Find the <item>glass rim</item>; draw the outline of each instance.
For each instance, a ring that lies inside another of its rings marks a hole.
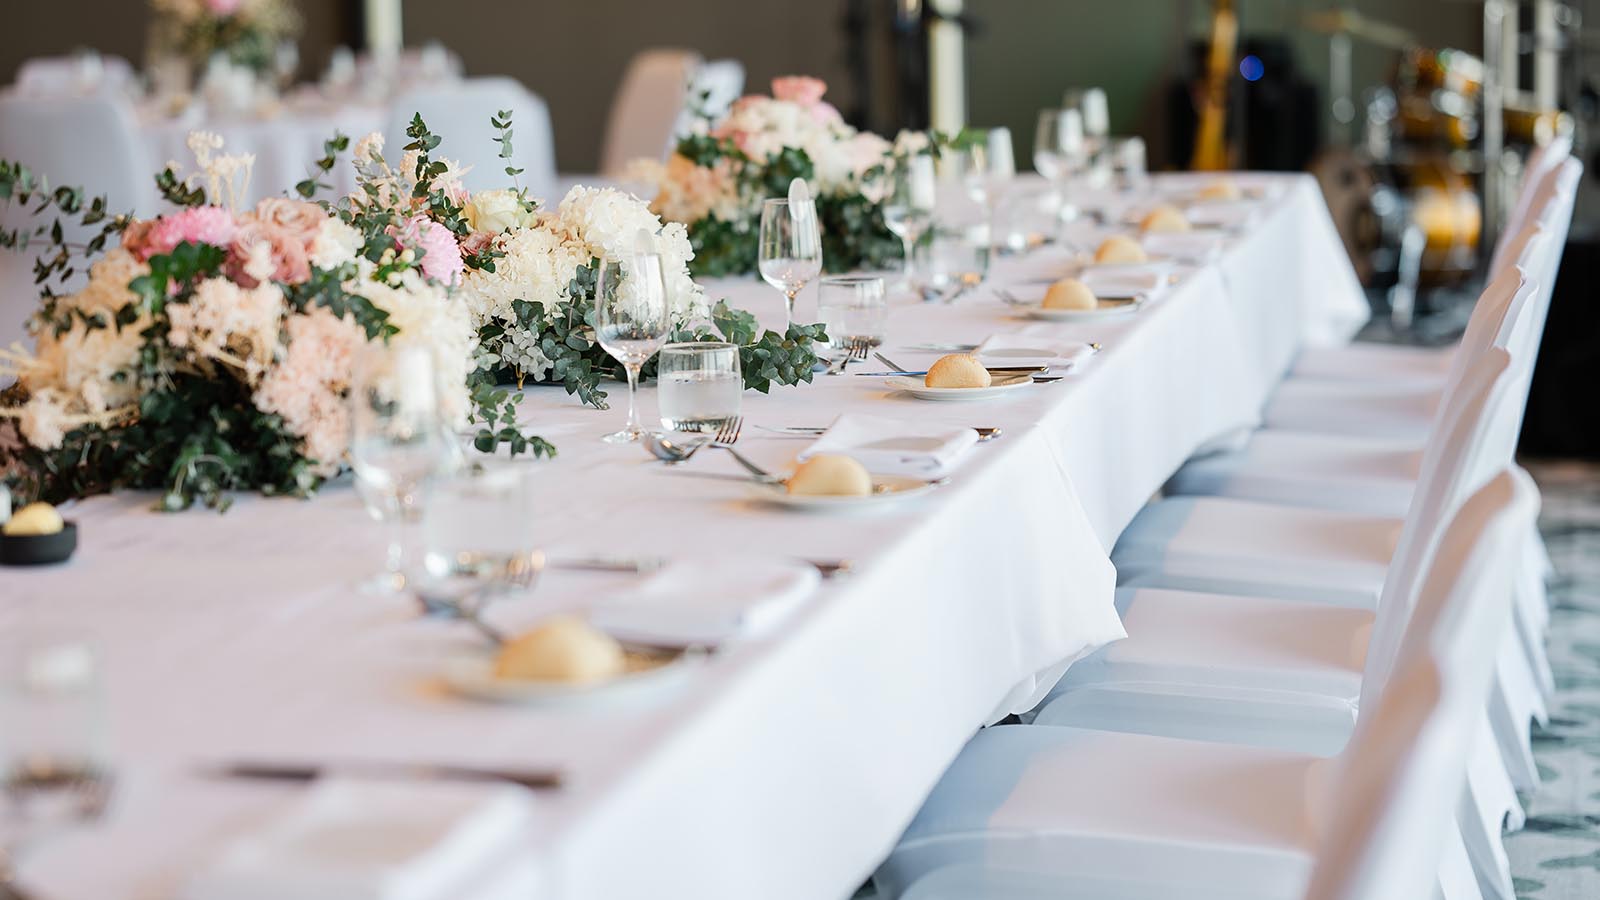
[[[819,280],[819,284],[844,285],[857,285],[877,283],[881,285],[886,284],[885,278],[881,275],[857,273],[843,274],[824,275]]]
[[[734,350],[738,349],[736,345],[730,342],[722,341],[683,341],[668,343],[662,346],[660,352],[674,351],[679,352],[701,352]]]

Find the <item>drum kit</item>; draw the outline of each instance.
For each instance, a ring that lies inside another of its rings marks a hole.
[[[1417,289],[1455,285],[1476,272],[1489,229],[1500,174],[1515,171],[1516,157],[1508,148],[1529,149],[1572,127],[1571,116],[1521,93],[1503,89],[1484,59],[1460,50],[1427,48],[1405,30],[1349,10],[1307,14],[1302,24],[1329,37],[1332,96],[1329,107],[1334,142],[1310,167],[1322,186],[1338,230],[1365,285],[1389,289],[1397,326],[1409,326]],[[1388,83],[1366,91],[1359,107],[1351,89],[1351,44],[1358,39],[1396,52],[1396,62]],[[1486,111],[1498,111],[1499,129],[1485,129]]]

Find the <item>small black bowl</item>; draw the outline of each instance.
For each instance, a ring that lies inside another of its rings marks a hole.
[[[77,532],[75,523],[68,521],[60,532],[44,535],[21,535],[7,536],[0,533],[0,565],[21,566],[42,565],[60,563],[70,558],[77,546]]]

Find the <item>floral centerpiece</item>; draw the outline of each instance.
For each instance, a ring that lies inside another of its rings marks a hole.
[[[93,260],[82,288],[60,296],[47,287],[41,307],[29,323],[37,349],[0,351],[0,373],[16,375],[17,383],[0,396],[0,473],[24,499],[57,501],[123,488],[160,488],[162,509],[184,509],[197,499],[222,508],[231,489],[306,496],[344,464],[348,440],[347,396],[355,357],[371,342],[426,347],[433,355],[441,384],[443,412],[453,425],[466,425],[477,407],[503,404],[505,395],[474,381],[475,337],[469,309],[448,292],[462,265],[450,236],[426,220],[357,214],[298,199],[274,198],[242,208],[252,158],[220,154],[221,138],[200,132],[189,137],[200,172],[183,180],[169,167],[157,182],[177,211],[148,220],[108,216],[103,199],[85,205],[81,190],[46,188],[21,165],[0,161],[0,197],[79,217],[79,228],[100,229],[81,247],[65,242],[62,226],[0,232],[0,245],[18,247],[48,236],[53,248],[36,264],[42,284],[70,275],[75,253]],[[522,438],[519,449],[552,452],[542,440]],[[324,169],[345,141],[334,139]],[[492,424],[501,409],[478,409]]]
[[[793,178],[805,178],[815,198],[826,265],[833,270],[886,267],[900,257],[900,244],[885,226],[881,209],[891,148],[883,138],[848,126],[834,107],[822,99],[827,85],[815,78],[792,76],[773,80],[772,96],[750,95],[737,100],[722,121],[699,120],[692,132],[681,140],[664,165],[652,161],[635,164],[636,173],[659,188],[651,209],[667,221],[685,224],[694,254],[692,269],[698,275],[744,274],[756,270],[760,205],[764,198],[785,196]]]
[[[231,63],[264,75],[272,71],[277,44],[298,36],[302,22],[291,0],[150,0],[153,41],[162,51],[180,56],[197,69],[204,66],[214,53],[224,53]]]
[[[454,163],[430,156],[439,143],[420,119],[413,120],[406,157],[395,170],[383,160],[381,139],[373,135],[356,146],[356,165],[364,174],[363,190],[352,200],[357,210],[388,209],[421,219],[457,240],[461,274],[457,291],[471,316],[479,344],[479,364],[505,381],[558,383],[590,405],[605,408],[607,393],[599,387],[603,378],[619,378],[623,369],[596,341],[594,295],[598,259],[643,249],[660,256],[674,323],[673,340],[726,340],[740,346],[745,387],[767,392],[771,385],[811,381],[816,342],[827,339],[820,325],[793,325],[783,334],[758,329],[754,316],[719,303],[712,307],[691,275],[696,252],[685,224],[663,221],[642,201],[617,189],[576,186],[553,210],[544,209],[514,182],[520,170],[506,166],[513,186],[469,194],[460,190]],[[492,120],[500,132],[501,156],[510,160],[511,124],[508,112]],[[643,372],[653,376],[653,362]]]

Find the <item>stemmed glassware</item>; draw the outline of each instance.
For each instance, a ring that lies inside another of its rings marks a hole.
[[[609,443],[635,442],[645,433],[638,420],[636,405],[637,384],[641,368],[659,350],[672,330],[661,260],[657,254],[640,253],[619,259],[602,259],[596,276],[596,331],[598,343],[625,367],[629,384],[627,425],[621,430],[602,438]],[[762,266],[765,275],[766,264],[764,255]],[[767,230],[763,217],[763,237]]]
[[[432,352],[422,347],[395,348],[380,344],[368,348],[358,359],[352,381],[350,457],[362,497],[381,512],[391,529],[385,571],[371,588],[387,594],[406,589],[410,526],[419,516],[422,492],[427,481],[458,457],[442,411]]]
[[[1082,121],[1085,145],[1085,159],[1088,171],[1095,183],[1100,185],[1103,176],[1109,176],[1106,153],[1110,130],[1108,103],[1105,91],[1098,87],[1068,89],[1064,97],[1063,108],[1078,111]]]
[[[915,247],[932,225],[936,194],[934,160],[930,155],[920,154],[909,158],[905,165],[894,170],[883,208],[885,223],[889,230],[901,239],[904,252],[902,277],[898,287],[904,289],[913,286],[915,267]]]
[[[105,712],[102,682],[92,644],[86,636],[69,630],[22,628],[0,638],[0,897],[27,897],[15,884],[14,857],[30,842],[70,824],[96,818],[103,812],[112,785],[106,758]]]
[[[1036,128],[1033,158],[1034,168],[1050,182],[1060,202],[1057,220],[1070,219],[1075,215],[1075,209],[1068,201],[1067,184],[1071,178],[1087,170],[1088,158],[1081,110],[1075,109],[1045,109],[1040,112]]]
[[[760,273],[765,281],[785,295],[786,328],[793,323],[795,300],[801,290],[821,273],[823,260],[815,206],[808,196],[795,198],[796,191],[792,190],[789,198],[766,199],[763,203],[760,227],[758,260]]]

